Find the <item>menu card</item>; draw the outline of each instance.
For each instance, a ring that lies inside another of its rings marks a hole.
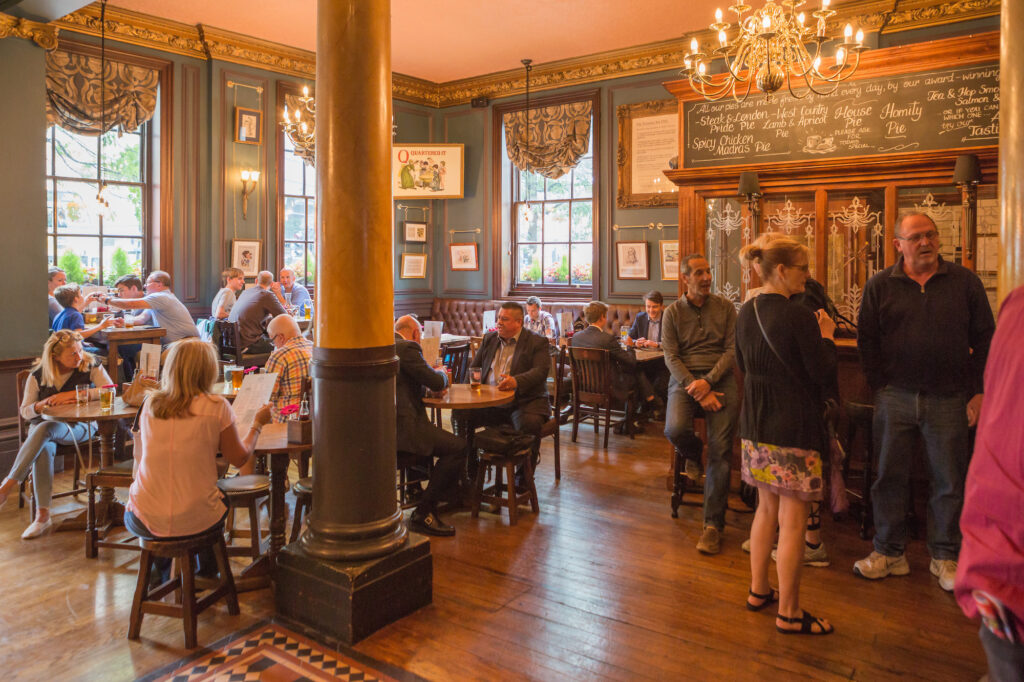
[[[243,437],[252,426],[256,412],[263,406],[268,403],[279,373],[271,373],[261,374],[253,372],[246,375],[232,405],[235,414],[239,434]]]
[[[142,375],[150,378],[157,379],[160,377],[160,358],[162,351],[162,347],[158,344],[143,343],[138,358],[138,369]]]
[[[496,311],[493,310],[483,311],[482,318],[482,322],[483,332],[485,333],[496,326]]]
[[[422,336],[420,342],[421,347],[425,361],[432,366],[436,364],[439,357],[440,349],[440,336]]]
[[[441,337],[444,323],[443,321],[425,321],[423,324],[423,337]]]

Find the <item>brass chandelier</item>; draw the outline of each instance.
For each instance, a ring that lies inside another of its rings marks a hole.
[[[715,101],[730,95],[739,102],[748,98],[754,84],[769,97],[785,85],[794,98],[803,98],[809,91],[823,96],[834,92],[840,82],[850,77],[857,69],[861,52],[867,49],[863,44],[864,34],[847,23],[841,42],[834,54],[834,65],[825,67],[822,46],[831,39],[826,36],[826,22],[836,12],[829,8],[830,0],[821,0],[821,8],[811,13],[816,20],[816,29],[809,26],[804,12],[796,12],[805,0],[766,0],[764,7],[743,18],[753,8],[739,0],[728,8],[736,15],[737,34],[731,42],[727,32],[733,25],[723,21],[722,9],[715,9],[715,21],[709,27],[717,33],[718,46],[707,52],[702,51],[696,37],[690,41],[690,52],[685,55],[682,75],[688,78],[693,89],[708,100]],[[708,75],[710,65],[717,56],[722,56],[726,69],[722,74]],[[794,92],[794,79],[798,88],[807,87],[801,95]],[[807,46],[813,44],[813,56]]]
[[[304,85],[301,96],[297,98],[301,107],[292,112],[293,116],[289,116],[287,104],[284,108],[283,120],[281,124],[295,149],[294,153],[299,156],[311,167],[315,167],[315,154],[316,140],[315,117],[316,107],[314,98],[309,95],[309,88]]]

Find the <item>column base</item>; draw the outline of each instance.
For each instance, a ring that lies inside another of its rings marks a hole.
[[[359,562],[334,562],[312,557],[302,552],[297,543],[289,544],[278,554],[274,588],[276,612],[278,616],[305,629],[312,629],[322,636],[351,645],[387,625],[432,602],[432,559],[429,541],[425,536],[409,532],[408,541],[401,548],[386,556]]]

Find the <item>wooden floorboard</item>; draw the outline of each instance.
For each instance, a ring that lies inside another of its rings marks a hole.
[[[457,513],[447,518],[459,529],[455,538],[432,541],[435,603],[361,641],[357,650],[433,680],[667,680],[886,679],[975,680],[985,672],[977,631],[930,575],[924,542],[915,540],[908,552],[912,575],[872,583],[853,576],[851,563],[871,550],[851,520],[837,523],[826,515],[824,534],[834,565],[824,569],[804,569],[802,605],[833,622],[838,632],[825,638],[779,636],[770,613],[752,613],[742,608],[750,576],[748,558],[740,549],[752,516],[729,511],[722,555],[704,558],[693,548],[701,532],[701,507],[688,505],[672,520],[665,482],[669,448],[657,427],[633,440],[613,435],[606,451],[588,426],[573,445],[568,426],[563,430],[562,483],[554,485],[550,439],[545,445],[538,480],[541,514],[522,511],[518,526],[510,528],[506,515]],[[60,533],[29,542],[18,539],[29,518],[13,499],[0,515],[0,667],[6,679],[133,679],[185,656],[180,622],[148,615],[139,642],[127,641],[128,615],[138,567],[135,553],[100,549],[99,560],[85,560],[81,533]],[[266,590],[240,596],[242,615],[232,618],[220,604],[199,616],[199,641],[206,644],[272,615],[272,595]],[[68,476],[61,474],[56,487],[66,486]]]

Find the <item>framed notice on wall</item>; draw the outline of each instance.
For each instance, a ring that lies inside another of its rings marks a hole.
[[[410,145],[395,145],[392,149],[392,190],[394,198],[437,199],[462,198],[464,191],[464,144],[412,144]]]
[[[617,107],[618,131],[618,178],[617,208],[633,208],[677,205],[677,187],[664,176],[663,170],[678,168],[679,139],[678,102],[671,100],[628,104]]]

